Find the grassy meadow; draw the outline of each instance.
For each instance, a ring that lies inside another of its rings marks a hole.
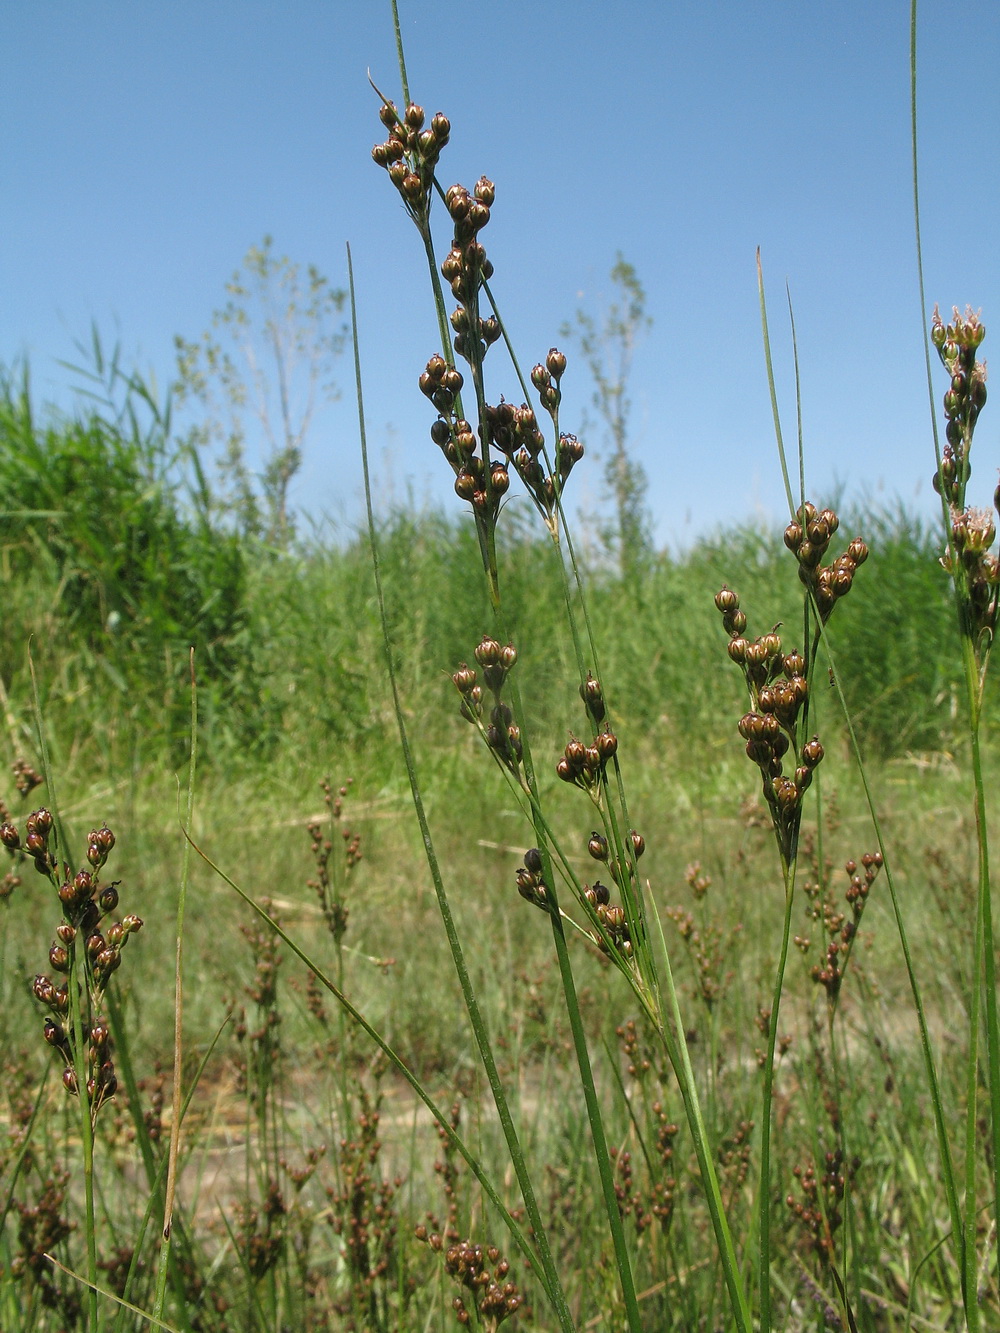
[[[382,104],[374,161],[415,227],[442,339],[418,377],[430,433],[459,497],[452,509],[371,513],[360,364],[356,364],[370,522],[357,533],[294,535],[287,488],[302,458],[291,430],[255,482],[233,436],[226,496],[197,435],[178,435],[169,405],[94,339],[85,395],[69,416],[35,402],[26,368],[0,375],[0,555],[5,614],[0,667],[6,782],[0,785],[0,1043],[0,1330],[4,1333],[271,1333],[496,1329],[881,1333],[1000,1329],[1000,1043],[989,843],[997,824],[997,707],[987,672],[1000,606],[995,520],[968,458],[987,389],[977,314],[930,321],[928,349],[942,362],[928,478],[941,497],[940,522],[794,491],[778,430],[789,517],[783,531],[740,524],[672,552],[655,550],[628,441],[624,380],[603,377],[592,323],[579,340],[612,448],[603,486],[610,524],[592,533],[573,519],[573,469],[591,462],[559,416],[566,354],[554,348],[525,376],[508,341],[483,239],[496,195],[490,179],[443,190],[437,168],[452,127],[406,99]],[[621,259],[612,274],[632,303],[622,347],[645,317],[638,275]],[[218,349],[181,344],[195,398]],[[253,251],[261,279],[298,280],[266,243]],[[327,314],[349,307],[309,270]]]
[[[90,829],[112,828],[120,905],[144,920],[113,982],[118,1090],[93,1121],[97,1284],[149,1312],[155,1303],[160,1175],[171,1124],[175,940],[190,737],[189,641],[195,643],[199,746],[192,839],[287,928],[382,1032],[520,1206],[440,920],[400,755],[366,536],[275,552],[207,522],[161,415],[125,391],[130,410],[57,419],[34,407],[26,383],[8,378],[0,408],[5,616],[2,671],[7,756],[42,775],[41,717],[50,780],[20,795],[13,768],[1,796],[14,826],[39,807],[57,807],[67,845],[58,855],[77,865]],[[225,884],[195,856],[186,889],[183,1066],[190,1101],[181,1138],[172,1259],[162,1311],[169,1327],[200,1329],[445,1328],[462,1278],[434,1235],[498,1247],[485,1266],[514,1284],[526,1327],[559,1326],[475,1179],[406,1084]],[[736,730],[745,687],[727,654],[714,595],[727,583],[766,628],[801,622],[801,591],[781,535],[746,526],[646,560],[623,577],[607,559],[583,557],[593,633],[630,787],[630,817],[646,839],[642,873],[664,928],[720,1186],[745,1271],[752,1262],[762,1060],[784,895],[768,811]],[[867,1329],[960,1327],[961,1275],[947,1249],[929,1100],[895,922],[878,876],[853,949],[834,1028],[824,988],[810,976],[850,881],[843,865],[877,848],[830,679],[823,669],[811,719],[827,746],[819,802],[802,817],[800,881],[774,1070],[774,1325],[786,1328],[840,1327],[831,1253],[848,1254],[851,1318]],[[459,932],[533,1175],[574,1327],[621,1327],[623,1311],[546,917],[518,895],[515,875],[536,838],[515,796],[465,719],[451,677],[491,622],[473,521],[449,514],[399,512],[383,518],[379,535],[391,646],[419,782]],[[936,536],[899,509],[843,517],[846,534],[864,533],[872,554],[836,621],[836,672],[866,756],[896,872],[950,1116],[959,1117],[976,880],[958,637]],[[22,851],[12,852],[0,923],[5,1081],[0,1133],[0,1326],[12,1330],[92,1327],[86,1288],[41,1256],[83,1274],[86,1248],[78,1100],[65,1094],[31,979],[45,970],[61,909],[53,889]],[[643,1328],[728,1328],[725,1294],[676,1077],[606,955],[580,936],[570,939],[582,1018],[606,1123]],[[553,546],[530,528],[524,501],[512,504],[499,555],[524,707],[553,834],[583,878],[594,813],[554,772],[564,745],[586,728]],[[144,1317],[101,1297],[99,1328],[146,1328]],[[842,1200],[822,1180],[841,1144],[850,1151]],[[984,1302],[995,1312],[995,1237]],[[465,1317],[496,1327],[467,1299]]]

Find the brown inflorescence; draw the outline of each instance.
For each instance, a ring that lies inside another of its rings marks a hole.
[[[524,1307],[524,1297],[509,1276],[511,1266],[496,1246],[484,1246],[463,1238],[445,1246],[440,1235],[421,1227],[416,1234],[435,1251],[443,1254],[445,1271],[471,1295],[478,1317],[477,1324],[493,1331]],[[472,1318],[462,1297],[456,1297],[451,1304],[459,1326],[471,1326]]]
[[[844,973],[872,887],[883,864],[882,853],[877,851],[864,853],[860,865],[852,859],[844,867],[849,881],[844,895],[848,911],[841,910],[830,896],[823,896],[819,877],[804,884],[807,917],[813,922],[820,923],[827,939],[821,962],[813,965],[811,971],[812,980],[823,987],[831,1004],[835,1005],[839,995]],[[795,944],[804,955],[810,951],[809,937],[796,937]]]
[[[378,114],[388,133],[387,139],[372,148],[372,157],[376,164],[384,168],[399,193],[408,212],[418,226],[426,227],[430,208],[435,170],[441,152],[450,138],[450,122],[444,114],[438,111],[427,124],[424,108],[411,103],[400,116],[394,103],[385,101]]]
[[[49,844],[54,838],[54,823],[50,812],[42,808],[28,816],[23,848],[34,859],[37,869],[57,884],[63,917],[49,952],[49,966],[54,974],[68,978],[79,967],[86,986],[80,993],[86,998],[79,1029],[86,1044],[87,1096],[93,1117],[117,1089],[110,1030],[101,1013],[106,988],[121,963],[122,950],[130,935],[137,933],[144,925],[140,917],[130,914],[108,923],[108,918],[119,906],[118,883],[102,884],[101,872],[116,841],[113,833],[106,825],[88,834],[87,868],[74,873],[64,863],[61,877],[56,874],[56,858]],[[64,1061],[63,1082],[68,1093],[79,1093],[74,1026],[71,1014],[69,980],[57,985],[49,975],[38,974],[32,988],[35,998],[49,1010],[44,1027],[44,1038]],[[9,824],[0,829],[0,840],[9,847],[20,845],[17,830]]]
[[[485,635],[475,649],[474,655],[483,675],[483,680],[494,699],[488,716],[484,718],[483,693],[476,670],[463,661],[451,678],[462,699],[461,715],[479,728],[490,750],[515,778],[521,781],[522,747],[520,728],[509,705],[502,698],[505,680],[518,659],[513,644],[502,645],[490,635]]]
[[[960,630],[973,642],[980,670],[984,667],[996,628],[1000,603],[1000,561],[992,548],[997,533],[992,510],[967,506],[966,489],[971,474],[970,453],[974,429],[987,397],[985,364],[976,358],[986,333],[977,313],[968,308],[964,317],[954,308],[952,321],[946,327],[935,306],[931,336],[950,381],[943,403],[946,420],[946,442],[933,485],[947,503],[950,519],[950,538],[943,564],[953,576],[960,595]],[[994,508],[1000,511],[1000,485],[994,495]]]
[[[310,819],[306,827],[310,842],[310,848],[316,867],[316,874],[306,883],[316,894],[329,931],[335,942],[339,947],[347,928],[349,910],[344,897],[347,882],[362,859],[361,836],[342,823],[344,802],[354,780],[350,778],[334,793],[330,780],[326,778],[320,783],[330,824],[338,830],[343,852],[331,868],[330,863],[335,844],[332,838],[327,835],[319,818]]]
[[[844,552],[827,565],[821,564],[831,540],[839,526],[839,518],[830,508],[819,511],[807,501],[784,531],[784,543],[797,558],[799,577],[813,595],[822,623],[827,622],[837,601],[849,593],[857,568],[868,558],[868,548],[860,537],[855,537]]]
[[[953,508],[964,505],[965,487],[971,474],[969,451],[976,422],[987,397],[985,364],[976,360],[976,353],[986,333],[977,313],[968,308],[963,318],[955,307],[952,322],[945,326],[936,305],[932,322],[931,339],[950,378],[943,405],[946,419],[946,442],[939,470],[934,479],[934,487]]]

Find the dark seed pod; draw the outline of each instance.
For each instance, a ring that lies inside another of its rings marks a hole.
[[[608,858],[608,846],[606,838],[599,833],[595,831],[591,833],[588,843],[588,851],[592,858],[599,861],[606,862]]]
[[[562,352],[555,348],[551,348],[546,359],[546,367],[550,374],[558,381],[565,372],[567,364],[567,358]]]
[[[600,724],[605,719],[606,709],[600,682],[589,672],[587,678],[580,688],[580,694],[587,711],[595,724]]]
[[[602,763],[606,763],[616,754],[618,746],[617,736],[609,730],[605,730],[597,735],[595,739],[595,747]]]

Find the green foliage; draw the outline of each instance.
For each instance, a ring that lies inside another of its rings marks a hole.
[[[25,651],[30,639],[43,697],[79,738],[84,732],[99,747],[124,724],[133,737],[151,727],[160,732],[169,748],[182,743],[186,729],[189,647],[195,648],[199,674],[208,689],[210,712],[222,709],[245,742],[257,729],[241,720],[248,703],[260,696],[247,650],[250,624],[245,554],[236,536],[219,531],[182,500],[183,458],[171,445],[169,403],[158,405],[153,389],[137,375],[123,372],[117,351],[107,360],[95,333],[88,392],[72,415],[35,418],[26,371],[0,380],[0,528],[8,602],[7,632],[0,648],[0,674],[9,693],[25,711],[30,697]],[[89,694],[90,708],[74,702]]]
[[[366,542],[317,537],[279,557],[222,524],[215,501],[189,453],[171,442],[170,408],[139,375],[123,371],[117,352],[107,359],[96,338],[89,351],[88,394],[70,416],[34,412],[26,373],[5,375],[0,386],[0,517],[8,629],[0,648],[0,675],[19,717],[28,716],[30,695],[25,650],[30,637],[44,701],[56,731],[97,749],[120,740],[148,757],[178,752],[186,729],[188,652],[193,645],[202,693],[205,760],[240,764],[282,742],[320,755],[330,741],[387,758],[392,738]],[[625,578],[605,565],[590,571],[591,612],[603,652],[604,676],[624,729],[659,744],[695,734],[723,746],[732,742],[722,701],[736,705],[739,684],[719,653],[714,594],[727,578],[736,584],[751,617],[759,605],[793,616],[798,582],[779,536],[748,526],[702,539],[686,552],[649,556]],[[838,671],[866,751],[882,757],[953,747],[957,734],[954,619],[932,534],[899,506],[886,514],[869,508],[843,524],[867,537],[873,554],[835,628]],[[381,535],[392,634],[405,693],[430,737],[453,736],[450,672],[469,656],[491,619],[485,591],[473,575],[476,538],[472,525],[434,511],[399,511],[384,519]],[[503,540],[505,601],[527,681],[526,707],[560,745],[577,721],[572,667],[555,629],[564,604],[557,564],[548,543],[514,521]],[[635,636],[616,632],[625,614]]]

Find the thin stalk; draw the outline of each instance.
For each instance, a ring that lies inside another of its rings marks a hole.
[[[978,1019],[981,976],[986,988],[987,1068],[991,1113],[994,1226],[1000,1227],[1000,1023],[997,1010],[995,952],[993,937],[988,838],[980,747],[980,728],[983,676],[977,666],[975,648],[964,626],[963,595],[956,572],[952,574],[961,635],[968,705],[977,834],[978,870],[976,939],[970,1010],[969,1089],[972,1093],[967,1127],[965,1229],[958,1227],[957,1210],[949,1196],[953,1233],[959,1248],[965,1310],[971,1328],[978,1322],[977,1278],[975,1264],[974,1185],[969,1199],[969,1168],[970,1138],[974,1133],[975,1104],[978,1082],[972,1068],[978,1069]],[[937,474],[942,476],[942,458],[934,396],[921,241],[918,155],[917,83],[917,0],[911,0],[910,25],[910,101],[913,203],[920,314],[924,343],[925,369]],[[951,553],[951,526],[945,486],[941,484],[941,512],[947,547]],[[971,1015],[975,1015],[976,1033],[971,1030]],[[972,441],[966,439],[966,455]]]
[[[401,33],[397,0],[390,0],[397,53],[403,96],[407,106],[410,101],[409,88],[405,62],[405,56]]]
[[[760,1289],[760,1333],[767,1333],[771,1326],[770,1263],[770,1146],[774,1065],[779,1012],[791,927],[791,918],[794,895],[796,861],[782,863],[785,897],[785,907],[781,948],[776,973],[769,1024],[767,1057],[764,1069],[760,1167],[758,1277]]]
[[[653,912],[663,959],[667,996],[674,1031],[672,1036],[666,1024],[662,1024],[659,1031],[676,1074],[694,1144],[729,1295],[732,1313],[740,1333],[750,1333],[754,1327],[725,1211],[711,1149],[702,1115],[695,1077],[686,1042],[682,1017],[659,913]]]
[[[370,544],[388,671],[402,750],[424,848],[449,944],[477,1045],[495,1102],[508,1149],[539,1251],[542,1283],[564,1330],[572,1330],[572,1321],[548,1242],[530,1177],[493,1055],[488,1031],[473,988],[443,882],[426,815],[404,719],[390,647],[369,474],[353,269],[349,246],[348,264],[359,422]]]
[[[660,983],[648,935],[645,905],[632,840],[624,838],[612,805],[609,784],[605,783],[606,803],[605,818],[609,822],[610,840],[628,881],[622,887],[646,962],[642,984],[629,972],[626,977],[663,1041],[682,1088],[686,1113],[695,1143],[734,1313],[741,1330],[750,1328],[750,1316],[705,1129],[695,1078],[683,1039],[679,1043],[680,1050],[671,1042],[661,1014]],[[561,495],[557,492],[558,511],[585,620],[595,670],[600,676],[600,663],[580,573],[561,502]],[[582,683],[585,670],[565,565],[560,559],[564,582],[564,592]],[[483,283],[527,399],[530,395],[491,290]],[[657,918],[677,1032],[684,1031],[663,933]],[[551,838],[534,790],[528,787],[536,832]],[[616,783],[626,829],[629,825],[628,810],[621,770],[615,757]],[[609,1221],[614,1229],[618,1209],[609,1209]],[[558,531],[552,532],[553,542],[562,556]],[[539,836],[544,858],[547,853],[543,836]],[[553,929],[556,925],[557,903],[553,908]],[[558,437],[558,420],[553,423]]]
[[[761,314],[763,340],[768,384],[775,432],[783,481],[790,512],[794,513],[795,508],[782,435],[771,353],[760,250],[758,246],[756,254],[759,298]]]
[[[572,1034],[609,1226],[611,1231],[622,1292],[630,1333],[641,1333],[643,1325],[639,1310],[628,1248],[614,1183],[614,1171],[610,1158],[600,1105],[597,1095],[563,924],[557,903],[553,901],[549,915]],[[548,850],[542,847],[543,864]]]
[[[943,1103],[933,1055],[925,1007],[902,912],[895,876],[873,793],[868,778],[859,742],[843,691],[825,626],[818,622],[821,640],[834,672],[834,684],[846,725],[849,739],[878,846],[883,858],[883,872],[889,894],[919,1028],[921,1050],[935,1124],[935,1130],[952,1233],[958,1252],[958,1263],[964,1279],[964,1236],[951,1151],[947,1133]]]
[[[69,1017],[73,1035],[73,1070],[76,1082],[84,1173],[88,1292],[87,1301],[90,1333],[97,1333],[98,1326],[96,1228],[94,1201],[93,1121],[87,1089],[88,1063],[84,1043],[84,1022],[81,1005],[86,1002],[89,1019],[94,1017],[89,1013],[89,979],[82,934],[78,932],[69,947],[70,970],[68,980]],[[29,650],[28,659],[32,685],[36,728],[43,771],[51,805],[57,844],[61,855],[68,860],[69,851],[63,831],[55,789],[55,783],[42,716],[33,658]],[[49,877],[54,886],[58,883],[55,871]]]
[[[983,931],[982,952],[977,956],[981,960],[985,997],[988,1080],[991,1110],[992,1149],[991,1160],[993,1179],[994,1225],[1000,1228],[1000,1025],[997,1002],[996,953],[994,942],[989,846],[985,804],[985,792],[980,741],[981,694],[978,695],[971,735],[978,852],[978,892]],[[970,666],[974,671],[975,663],[967,660],[967,681],[971,689],[973,682],[969,675]],[[975,985],[979,985],[979,967],[977,967]],[[971,644],[967,644],[967,652],[971,657]]]
[[[94,1199],[94,1139],[91,1107],[87,1089],[88,1068],[80,998],[89,994],[89,980],[84,956],[84,942],[80,932],[70,947],[69,995],[70,1017],[73,1034],[73,1063],[83,1159],[87,1260],[87,1292],[89,1327],[92,1333],[97,1333],[98,1327],[96,1220]]]
[[[973,644],[968,634],[962,634],[962,645],[969,710],[969,725],[973,772],[978,859],[977,912],[970,1003],[965,1164],[965,1278],[968,1294],[967,1315],[971,1329],[978,1323],[978,1278],[976,1252],[977,1227],[976,1176],[980,1030],[980,1013],[984,984],[987,1034],[987,1071],[991,1105],[993,1154],[1000,1135],[997,1111],[1000,1104],[1000,1068],[998,1064],[995,955],[993,939],[989,853],[980,736],[982,685]],[[992,1165],[995,1217],[1000,1217],[1000,1172],[994,1155]],[[969,1306],[975,1309],[975,1323]]]
[[[85,1286],[96,1304],[97,1295],[103,1296],[109,1301],[139,1317],[156,1328],[162,1329],[167,1333],[178,1333],[177,1329],[118,1296],[113,1292],[98,1286],[95,1281],[91,1281],[62,1264],[51,1254],[44,1255],[53,1266],[71,1278]]]
[[[185,839],[184,843],[176,922],[173,1080],[171,1129],[168,1152],[168,1163],[163,1211],[162,1244],[158,1265],[153,1310],[156,1319],[162,1319],[170,1264],[173,1210],[178,1166],[183,1102],[182,1058],[183,1042],[183,932],[187,890],[190,871],[190,843]],[[185,824],[190,830],[193,816],[198,732],[197,686],[193,647],[189,658],[190,678],[190,750]]]

